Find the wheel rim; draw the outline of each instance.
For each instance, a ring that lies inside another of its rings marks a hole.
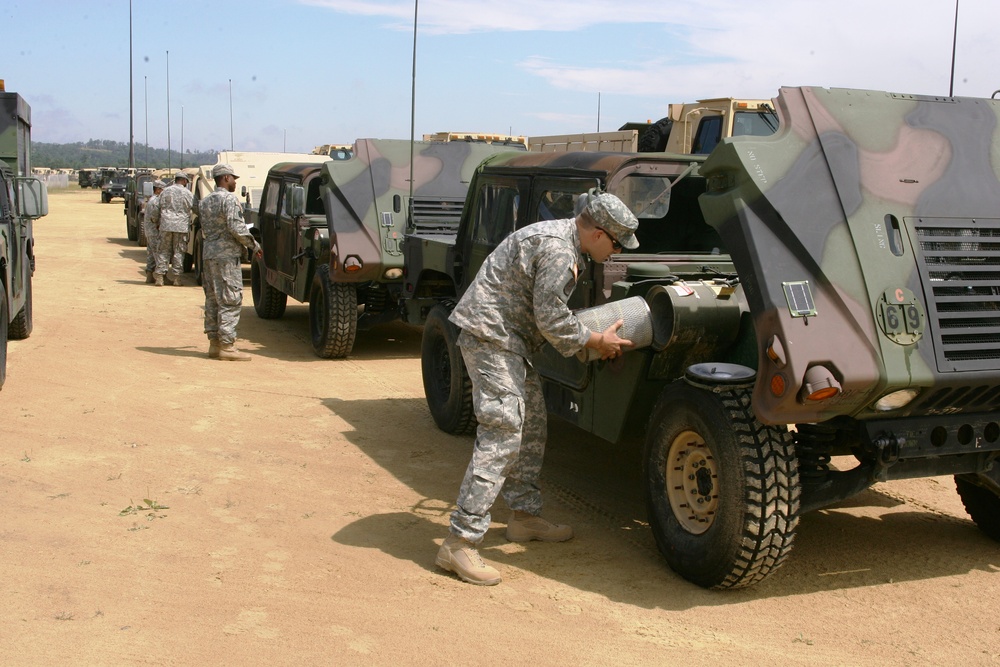
[[[718,469],[711,451],[702,437],[694,431],[683,431],[677,435],[671,443],[666,462],[666,494],[675,517],[680,525],[691,534],[702,534],[710,528],[715,519],[718,506]]]

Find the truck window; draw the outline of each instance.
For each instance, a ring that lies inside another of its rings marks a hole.
[[[718,144],[721,138],[722,123],[723,119],[722,116],[714,115],[702,119],[700,123],[692,145],[692,154],[710,154]]]
[[[482,188],[477,199],[477,205],[473,238],[474,243],[495,246],[517,227],[520,196],[517,188],[509,185],[499,184],[486,184]]]
[[[325,210],[320,193],[320,188],[321,178],[315,177],[307,184],[306,201],[306,215],[325,215]]]
[[[769,111],[737,111],[734,117],[733,132],[733,136],[770,136],[776,132],[778,123],[776,113]]]
[[[642,254],[673,253],[701,253],[717,254],[726,252],[717,231],[706,223],[698,203],[698,197],[705,192],[705,178],[690,176],[674,183],[670,191],[669,207],[646,203],[652,193],[663,188],[657,182],[661,177],[629,176],[615,187],[613,193],[620,197],[637,214],[639,225],[636,236],[641,246],[635,252]],[[647,210],[644,214],[636,202],[643,203]]]
[[[277,214],[280,183],[280,179],[269,179],[266,189],[266,200],[261,203],[261,212],[273,216]]]

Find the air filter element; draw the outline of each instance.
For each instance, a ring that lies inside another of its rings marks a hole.
[[[648,347],[653,342],[653,326],[649,306],[643,297],[637,296],[606,303],[600,306],[578,310],[574,313],[586,327],[595,333],[601,333],[619,320],[624,320],[618,332],[618,336],[631,341],[634,345],[625,349],[630,350]],[[581,361],[593,361],[600,358],[597,350],[585,348],[576,354]]]

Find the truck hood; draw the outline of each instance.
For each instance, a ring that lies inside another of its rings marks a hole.
[[[739,272],[753,316],[759,352],[755,405],[759,418],[770,423],[821,421],[837,415],[874,415],[876,400],[905,388],[919,398],[904,407],[878,406],[884,416],[903,416],[929,407],[927,396],[978,383],[981,401],[939,400],[937,408],[960,412],[989,408],[997,399],[1000,368],[1000,136],[998,130],[999,100],[929,97],[875,91],[784,87],[774,101],[781,125],[773,137],[742,137],[725,140],[709,157],[700,172],[708,179],[708,192],[699,199],[707,222],[720,232]]]

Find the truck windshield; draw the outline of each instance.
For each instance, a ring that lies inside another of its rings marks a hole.
[[[750,111],[737,111],[734,117],[733,128],[733,136],[770,136],[776,132],[778,124],[777,116],[773,110],[765,109]]]

